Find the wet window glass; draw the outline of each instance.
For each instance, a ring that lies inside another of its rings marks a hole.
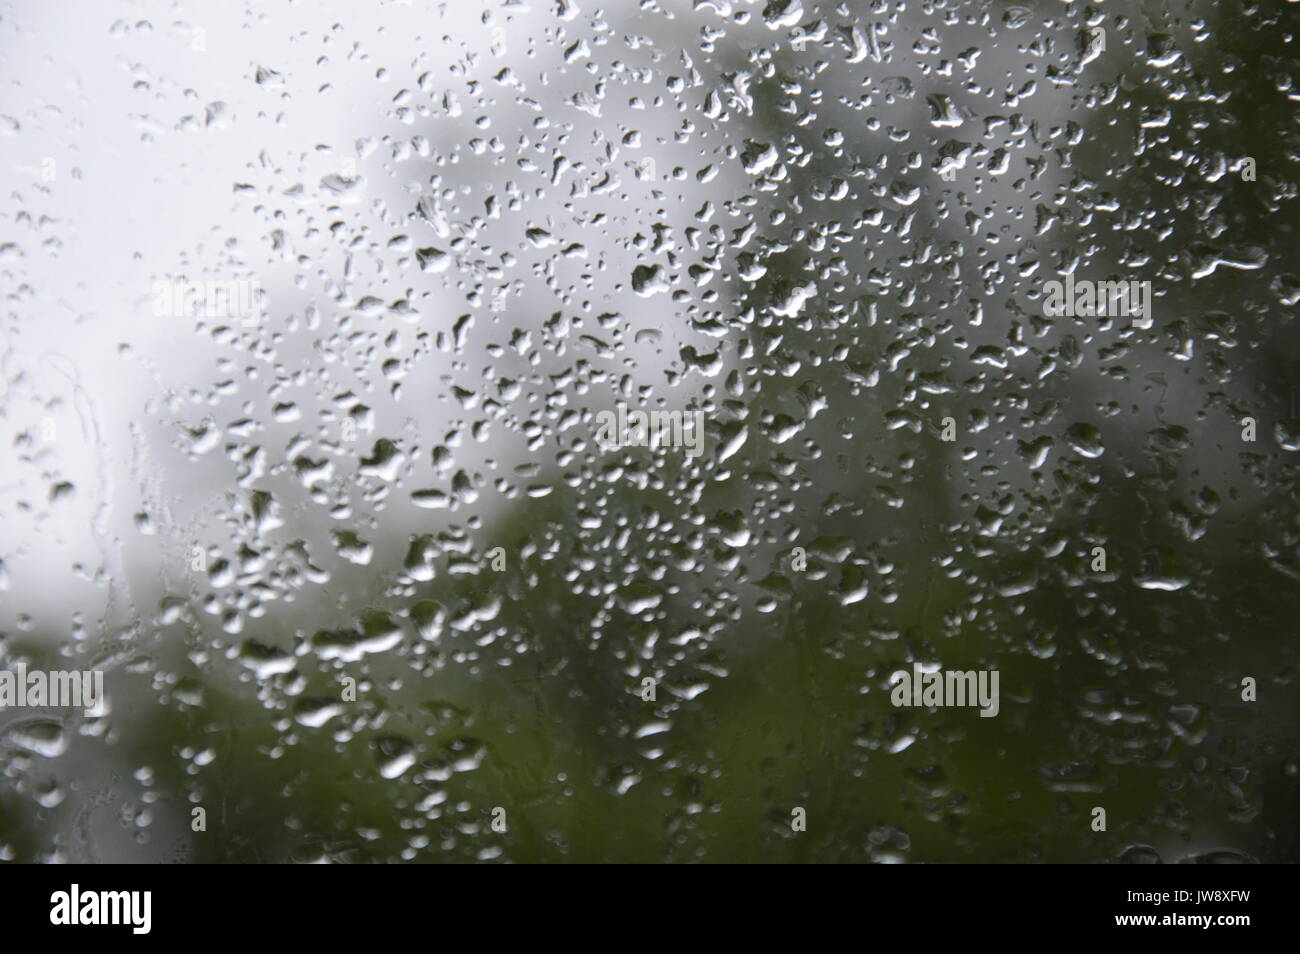
[[[59,4],[26,4],[0,12],[0,323],[0,859],[21,862],[1271,862],[1300,860],[1300,737],[1295,708],[1300,608],[1297,201],[1300,91],[1294,4],[526,0],[394,3],[109,3],[70,13]]]

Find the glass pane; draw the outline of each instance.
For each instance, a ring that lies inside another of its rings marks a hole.
[[[1295,619],[1300,615],[1296,376],[1297,73],[1286,6],[759,1],[173,4],[113,0],[79,9],[31,3],[0,17],[0,129],[8,186],[0,203],[4,464],[0,509],[0,858],[19,861],[1296,861]]]

